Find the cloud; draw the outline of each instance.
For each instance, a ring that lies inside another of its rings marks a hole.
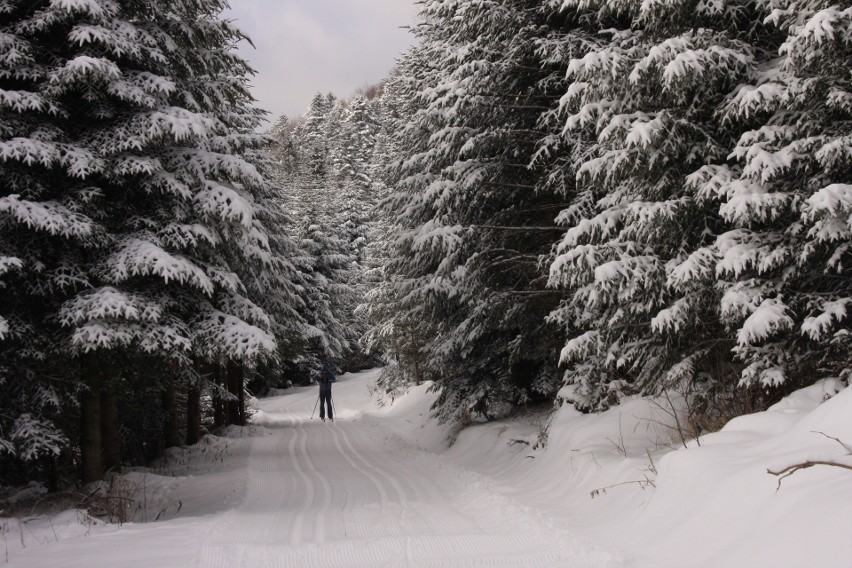
[[[392,69],[398,55],[413,43],[413,37],[401,27],[413,24],[417,10],[413,0],[234,0],[231,9],[225,16],[236,21],[237,26],[250,37],[256,48],[244,43],[240,45],[240,52],[259,73],[253,78],[253,93],[260,107],[270,111],[273,119],[281,115],[296,116],[304,112],[315,92],[331,92],[346,97],[362,84],[379,81]]]

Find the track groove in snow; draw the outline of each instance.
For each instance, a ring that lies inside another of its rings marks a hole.
[[[301,441],[302,455],[305,460],[307,475],[313,480],[318,478],[322,491],[322,495],[321,504],[319,503],[320,499],[316,498],[317,492],[315,494],[314,541],[320,544],[325,543],[325,534],[326,518],[331,507],[332,503],[332,487],[322,470],[317,468],[311,456],[311,452],[308,448],[308,434],[301,420],[299,422],[299,429],[303,432],[302,443]]]
[[[385,500],[385,504],[391,500],[404,506],[409,502],[409,497],[398,481],[390,474],[386,471],[374,465],[364,457],[364,456],[352,443],[349,436],[345,430],[336,425],[332,425],[332,431],[336,436],[338,431],[350,453],[346,454],[341,447],[341,451],[349,460],[353,457],[363,464],[364,468],[357,468],[370,478],[387,494],[387,491],[383,488],[389,484],[395,494],[395,498]],[[384,482],[378,481],[377,478],[384,478]],[[375,473],[370,475],[369,470]],[[354,461],[351,465],[355,466]]]
[[[303,542],[304,525],[306,518],[315,506],[316,486],[312,477],[307,474],[302,463],[307,443],[307,432],[302,428],[297,428],[291,435],[291,451],[290,456],[296,471],[303,483],[300,493],[304,495],[304,501],[299,511],[295,514],[290,539],[291,545],[295,546]]]
[[[203,566],[309,568],[387,567],[486,568],[580,566],[611,566],[611,556],[588,549],[524,515],[491,494],[489,487],[467,472],[436,463],[436,457],[411,448],[370,422],[338,417],[337,422],[310,421],[305,409],[312,407],[314,390],[304,390],[261,402],[266,435],[255,438],[249,460],[249,486],[245,503],[204,543]],[[335,388],[346,392],[343,384]]]
[[[360,455],[354,449],[345,434],[336,427],[331,428],[334,439],[335,445],[347,462],[360,473],[366,477],[375,488],[379,496],[381,506],[385,507],[390,500],[383,483],[380,482],[375,475],[369,473],[368,469],[372,469]],[[350,452],[345,451],[340,441],[342,436],[345,437],[347,447],[349,448]],[[352,457],[357,457],[364,467],[358,465]]]

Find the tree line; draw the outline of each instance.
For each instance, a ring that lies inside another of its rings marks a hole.
[[[320,360],[344,366],[358,348],[354,335],[344,324],[346,308],[331,304],[344,301],[325,285],[336,258],[318,268],[320,253],[305,248],[283,193],[272,181],[269,138],[257,133],[264,119],[247,89],[253,70],[234,51],[243,34],[220,15],[227,4],[221,0],[50,1],[10,0],[0,3],[0,288],[0,480],[9,484],[41,478],[53,489],[80,480],[94,481],[126,464],[144,464],[167,447],[196,442],[202,433],[202,418],[211,426],[246,423],[246,387],[301,381]]]
[[[616,0],[426,0],[414,31],[419,43],[402,56],[384,91],[396,110],[384,211],[391,234],[386,275],[370,297],[368,310],[377,317],[366,337],[400,363],[384,380],[390,390],[399,378],[435,379],[441,394],[436,410],[443,419],[495,418],[521,405],[558,398],[586,411],[606,409],[626,396],[676,390],[690,401],[697,432],[737,413],[762,409],[792,390],[830,376],[849,380],[852,228],[852,80],[847,69],[852,49],[852,7],[828,0],[666,0],[639,3]]]

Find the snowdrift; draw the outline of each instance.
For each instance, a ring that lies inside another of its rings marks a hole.
[[[828,380],[798,391],[764,412],[735,418],[719,431],[681,445],[674,435],[676,426],[658,401],[636,398],[599,415],[586,415],[565,405],[548,418],[535,413],[504,422],[475,425],[457,433],[447,426],[437,428],[429,418],[429,407],[437,395],[428,392],[429,384],[416,387],[392,405],[374,417],[407,441],[494,479],[500,491],[520,502],[543,509],[571,531],[624,550],[636,567],[776,568],[813,566],[847,568],[852,564],[852,541],[845,532],[852,523],[852,470],[819,464],[782,478],[768,474],[812,459],[852,466],[852,389],[844,389],[841,382]],[[544,431],[547,435],[545,447],[540,444]]]

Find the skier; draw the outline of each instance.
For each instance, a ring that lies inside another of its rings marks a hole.
[[[320,416],[321,420],[325,421],[326,409],[327,408],[329,420],[333,422],[332,387],[332,383],[336,382],[337,380],[330,366],[326,363],[322,367],[317,378],[319,386],[319,398]]]

